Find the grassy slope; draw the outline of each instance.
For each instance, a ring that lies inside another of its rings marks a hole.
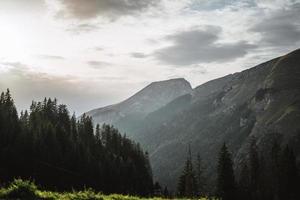
[[[77,191],[60,193],[56,192],[45,191],[39,190],[35,184],[29,181],[25,181],[18,179],[14,181],[7,187],[0,189],[0,199],[20,199],[37,200],[41,199],[54,200],[167,200],[159,197],[148,198],[144,198],[132,196],[115,194],[108,195],[104,195],[96,192],[90,189],[83,191]],[[200,200],[206,200],[204,198]]]

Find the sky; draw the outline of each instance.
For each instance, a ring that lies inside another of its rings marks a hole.
[[[142,0],[7,0],[0,0],[0,92],[10,88],[18,110],[28,109],[32,100],[40,101],[45,97],[56,97],[60,102],[68,105],[70,112],[74,112],[78,115],[89,110],[118,102],[125,99],[154,81],[183,77],[195,87],[210,80],[247,69],[268,60],[285,54],[300,47],[300,0]]]

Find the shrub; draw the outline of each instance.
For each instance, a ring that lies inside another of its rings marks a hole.
[[[14,199],[38,199],[38,197],[36,193],[37,189],[37,187],[33,182],[29,181],[24,181],[20,179],[15,179],[9,186],[6,190],[5,195],[4,193],[5,198]]]

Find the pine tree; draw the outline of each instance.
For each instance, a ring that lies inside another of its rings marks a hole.
[[[165,198],[169,198],[170,195],[168,189],[166,185],[163,192],[164,199]]]
[[[157,196],[161,196],[162,194],[162,188],[160,184],[158,184],[160,183],[156,181],[153,187],[154,191],[154,195]]]
[[[189,145],[187,160],[186,160],[184,168],[182,174],[179,178],[177,192],[178,190],[178,195],[184,197],[193,197],[197,196],[197,181],[196,176],[194,172],[192,161],[192,156],[190,147]]]
[[[153,188],[151,167],[149,161],[148,154],[144,152],[138,144],[121,135],[119,131],[110,125],[96,126],[96,130],[94,129],[91,116],[83,115],[77,122],[76,115],[70,117],[66,105],[57,105],[57,100],[48,99],[46,98],[41,102],[32,102],[29,113],[26,111],[21,113],[19,119],[14,103],[9,91],[0,95],[0,159],[1,167],[0,180],[5,182],[11,180],[15,177],[35,179],[38,184],[47,189],[61,190],[80,189],[84,187],[90,187],[108,193],[123,193],[141,195],[146,196],[152,193]],[[101,140],[105,139],[105,143]]]
[[[272,189],[273,198],[278,199],[279,197],[280,179],[280,156],[281,148],[277,140],[278,139],[274,139],[271,149],[271,153],[270,158],[271,156],[271,164],[270,162],[271,168],[270,167],[271,174],[270,178],[271,184],[271,191]]]
[[[74,112],[71,118],[70,125],[71,123],[71,130],[70,128],[71,133],[71,137],[73,142],[76,143],[78,142],[78,133],[77,126],[77,122],[76,117]]]
[[[254,138],[252,138],[250,143],[250,147],[249,154],[250,155],[249,162],[249,168],[250,188],[252,199],[258,199],[260,190],[259,192],[260,186],[259,188],[260,178],[260,168],[259,157],[256,144],[256,139]]]
[[[218,162],[217,181],[217,195],[223,200],[232,200],[236,199],[236,187],[234,174],[233,167],[233,163],[231,158],[231,154],[229,152],[225,143],[224,143],[220,151],[219,156]]]
[[[293,150],[290,149],[288,145],[287,145],[282,152],[280,158],[280,180],[279,195],[280,199],[284,200],[285,199],[291,200],[295,200],[300,198],[298,188],[299,184],[300,184],[298,176],[296,160]]]
[[[239,195],[239,199],[248,200],[252,199],[251,198],[250,185],[250,177],[249,168],[247,164],[247,162],[245,162],[242,167],[240,174],[238,183]]]
[[[206,183],[204,175],[204,167],[199,153],[197,154],[196,167],[196,180],[198,188],[197,187],[198,195],[199,196],[204,196],[206,192]]]
[[[101,142],[101,136],[100,129],[100,125],[98,124],[97,123],[96,128],[95,134],[97,142]]]

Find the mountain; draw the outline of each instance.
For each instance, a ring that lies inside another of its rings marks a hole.
[[[105,123],[112,124],[119,128],[121,131],[130,133],[135,128],[136,122],[142,119],[150,113],[164,106],[170,102],[178,97],[192,92],[191,84],[182,78],[177,79],[173,79],[164,81],[154,82],[149,85],[129,98],[117,104],[112,105],[87,112],[86,114],[93,117],[94,123],[98,123],[101,124]]]
[[[174,189],[177,182],[177,178],[183,167],[188,145],[191,145],[192,152],[200,154],[207,166],[208,176],[213,180],[216,166],[217,154],[222,144],[226,142],[233,154],[235,164],[237,168],[247,153],[250,137],[256,137],[259,148],[264,151],[274,138],[279,138],[282,143],[288,143],[294,148],[299,160],[300,149],[300,49],[287,55],[274,59],[242,72],[229,75],[206,83],[195,88],[192,93],[179,97],[160,109],[148,115],[140,126],[134,133],[133,138],[141,143],[144,148],[149,150],[154,175],[156,179]]]
[[[130,128],[131,133],[130,137],[139,142],[149,153],[155,179],[174,190],[176,186],[178,177],[183,167],[188,145],[190,145],[194,157],[198,152],[206,165],[206,170],[209,181],[213,181],[215,177],[217,154],[222,144],[226,142],[233,156],[235,168],[239,168],[247,155],[248,147],[250,138],[255,137],[259,150],[266,153],[273,140],[278,139],[283,145],[288,143],[294,150],[299,161],[300,157],[300,49],[286,55],[276,58],[247,70],[210,81],[195,88],[191,91],[187,90],[174,99],[169,98],[170,102],[162,106],[154,106],[150,109],[145,108],[149,113],[143,112],[143,117],[136,120],[132,119],[131,123],[136,125]],[[122,102],[122,107],[126,105],[132,105],[135,98],[131,98],[131,104]],[[147,96],[154,99],[147,102],[155,101],[154,96]],[[139,110],[143,110],[140,106]]]

